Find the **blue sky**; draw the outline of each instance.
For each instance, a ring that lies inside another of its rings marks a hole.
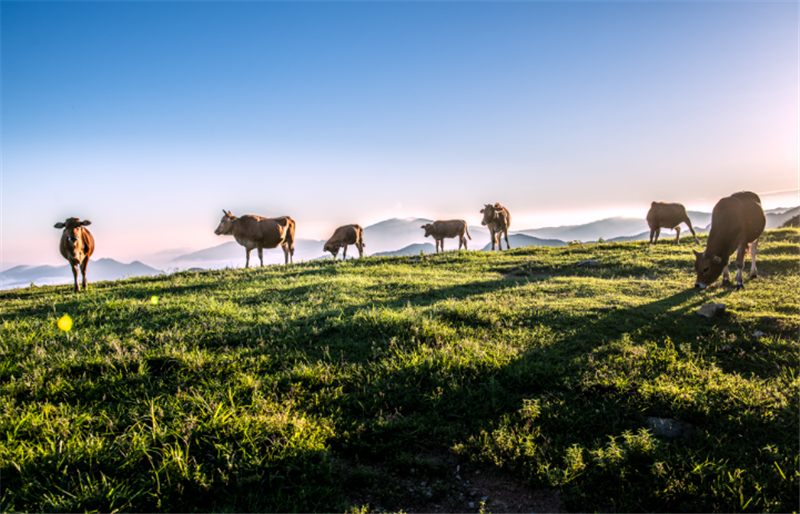
[[[643,217],[652,200],[683,202],[690,209],[710,210],[717,199],[743,189],[763,193],[765,207],[798,204],[798,2],[775,2],[4,2],[0,3],[2,106],[2,265],[61,262],[54,223],[71,215],[92,220],[100,256],[126,261],[168,248],[205,248],[230,240],[212,235],[224,207],[236,214],[291,215],[298,223],[298,237],[325,239],[337,225],[356,222],[365,226],[389,217],[461,218],[478,225],[482,204],[499,201],[510,209],[517,229],[577,223],[617,214]]]

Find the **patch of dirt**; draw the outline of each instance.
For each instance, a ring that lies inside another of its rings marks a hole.
[[[762,316],[757,323],[757,327],[768,334],[774,334],[784,338],[788,338],[792,339],[796,337],[800,327],[798,324],[782,318],[767,316]]]
[[[426,456],[419,457],[422,461],[435,464],[437,471],[432,474],[424,469],[411,468],[400,472],[379,464],[351,466],[345,472],[345,493],[351,506],[349,511],[375,512],[400,510],[407,513],[477,513],[483,508],[484,512],[496,514],[530,512],[558,513],[563,511],[559,491],[550,489],[534,489],[527,485],[525,480],[501,472],[493,468],[478,468],[468,463],[460,463],[452,456]],[[373,481],[367,485],[363,479],[366,474]]]

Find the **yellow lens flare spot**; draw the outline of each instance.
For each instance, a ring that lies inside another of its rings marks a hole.
[[[150,302],[151,304],[156,305],[159,303],[159,297],[157,296],[152,296]]]
[[[66,332],[70,331],[73,325],[73,319],[68,315],[66,314],[60,318],[57,323],[58,328],[63,331]]]

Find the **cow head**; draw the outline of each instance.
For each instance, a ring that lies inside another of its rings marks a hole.
[[[324,246],[324,251],[329,252],[332,254],[334,259],[337,257],[339,249],[340,249],[342,245],[340,243],[336,242],[327,242]]]
[[[231,214],[230,211],[226,211],[223,209],[224,216],[222,218],[219,225],[214,232],[217,235],[227,235],[231,234],[233,223],[237,218],[237,217]]]
[[[421,228],[425,230],[425,234],[424,237],[428,237],[430,236],[432,232],[433,226],[432,224],[426,224],[421,226]]]
[[[496,209],[499,205],[494,206],[490,204],[486,204],[484,208],[479,211],[483,214],[483,218],[481,222],[481,226],[485,226],[492,221],[493,221],[496,215]]]
[[[63,223],[59,222],[53,226],[57,229],[63,229],[62,236],[62,242],[65,246],[68,254],[72,255],[77,261],[82,260],[83,253],[86,251],[84,238],[82,236],[83,227],[92,224],[89,220],[82,220],[72,217],[67,219]]]
[[[695,267],[697,274],[695,285],[696,288],[704,289],[712,284],[723,272],[728,263],[727,260],[715,255],[708,255],[707,251],[702,253],[692,250],[696,258]]]

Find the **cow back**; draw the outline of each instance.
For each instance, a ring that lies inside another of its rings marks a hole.
[[[265,218],[254,215],[244,215],[234,221],[232,226],[231,233],[240,244],[253,247],[274,248],[284,243],[288,236],[293,242],[294,226],[294,222],[289,217],[271,218]]]
[[[654,229],[657,228],[668,228],[672,229],[684,222],[690,223],[684,206],[679,203],[652,202],[651,207],[647,214],[646,219],[649,227]]]
[[[766,217],[760,202],[760,198],[753,192],[740,192],[720,200],[715,206],[712,212],[711,228],[709,232],[707,250],[711,254],[726,258],[732,254],[740,244],[750,243],[759,238],[766,225]]]

